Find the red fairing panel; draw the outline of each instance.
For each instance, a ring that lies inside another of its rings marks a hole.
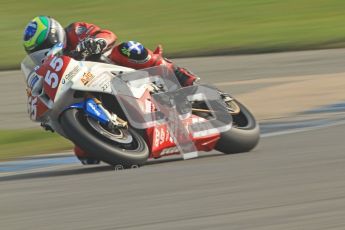
[[[44,85],[43,85],[45,93],[47,94],[52,101],[54,101],[60,82],[63,76],[63,74],[67,67],[71,59],[70,57],[64,56],[55,56],[47,59],[43,64],[37,71],[38,75],[43,77],[44,79]]]
[[[148,143],[151,150],[151,158],[158,158],[167,155],[178,154],[179,152],[169,132],[167,125],[163,124],[158,126],[147,129]],[[209,151],[213,150],[215,145],[220,137],[220,133],[209,135],[201,137],[193,138],[191,133],[190,136],[195,146],[198,151]],[[194,120],[202,121],[200,120],[203,119],[197,116],[193,115],[189,118],[183,120],[183,123],[186,127],[194,123]]]
[[[31,119],[35,121],[40,120],[40,119],[44,114],[44,113],[48,111],[49,109],[40,99],[38,96],[29,96],[28,99],[28,111],[30,118]]]
[[[151,153],[150,158],[158,158],[162,156],[177,154],[180,153],[170,134],[168,129],[167,124],[157,125],[157,126],[146,129],[146,138],[149,149],[150,147]],[[191,133],[190,136],[195,146],[198,151],[209,151],[213,150],[216,144],[220,137],[220,133],[208,134],[210,135],[194,138],[193,138]],[[155,105],[152,102],[148,89],[138,101],[137,101],[142,112],[147,113],[154,113],[156,109]],[[191,115],[190,117],[182,121],[185,127],[189,126],[196,123],[206,122],[208,120],[195,115]]]

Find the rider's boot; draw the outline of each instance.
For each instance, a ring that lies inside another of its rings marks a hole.
[[[76,156],[80,161],[83,165],[87,165],[98,164],[100,163],[100,160],[95,159],[89,154],[85,151],[79,147],[75,145],[74,148],[74,152]]]
[[[182,87],[185,87],[190,86],[194,84],[198,81],[200,80],[200,78],[196,76],[196,75],[185,68],[177,67],[175,67],[174,70],[176,76],[178,80]]]

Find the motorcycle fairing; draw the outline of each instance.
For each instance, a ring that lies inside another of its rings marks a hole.
[[[124,67],[100,63],[76,61],[66,56],[54,56],[45,61],[45,67],[41,66],[46,71],[40,70],[44,78],[45,84],[43,91],[47,91],[44,97],[46,100],[43,104],[47,107],[45,110],[50,110],[48,117],[51,127],[63,136],[63,132],[59,129],[58,118],[66,108],[66,105],[71,105],[83,109],[88,115],[101,122],[106,123],[107,120],[96,104],[86,102],[84,98],[74,98],[73,94],[75,91],[98,92],[112,94],[116,96],[112,88],[114,87],[111,83],[113,79],[125,72],[130,72],[135,70]],[[152,127],[148,128],[146,134],[151,150],[151,157],[159,157],[163,155],[168,155],[177,153],[181,150],[177,147],[172,138],[170,138],[167,124],[162,123]],[[197,150],[207,151],[212,149],[219,138],[219,133],[214,133],[210,135],[194,137],[192,135],[187,139],[195,143]],[[142,102],[148,113],[148,108],[155,108],[151,101],[147,100],[150,96],[149,90],[142,87],[135,92],[135,99],[139,101],[146,100]],[[187,125],[193,124],[193,115],[181,122]],[[158,72],[165,72],[158,68]],[[165,78],[164,74],[160,76]]]

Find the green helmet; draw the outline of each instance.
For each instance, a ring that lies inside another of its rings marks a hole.
[[[33,19],[30,22],[26,27],[24,31],[24,39],[23,37],[24,42],[23,44],[26,52],[30,54],[39,50],[51,48],[53,46],[57,43],[61,43],[66,44],[66,35],[64,30],[60,23],[54,19],[50,17],[46,16],[38,16]]]

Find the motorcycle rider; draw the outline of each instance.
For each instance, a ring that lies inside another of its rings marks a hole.
[[[140,43],[131,41],[122,43],[116,46],[115,45],[117,37],[114,33],[108,30],[102,29],[96,25],[84,22],[75,22],[63,29],[60,23],[53,18],[48,16],[37,16],[31,20],[25,28],[24,32],[23,43],[25,51],[29,54],[42,50],[51,48],[58,43],[63,43],[65,47],[64,50],[65,54],[77,59],[85,58],[88,60],[99,61],[102,54],[108,56],[113,63],[127,67],[138,69],[146,68],[163,64],[168,66],[173,69],[181,85],[184,86],[192,85],[198,78],[186,69],[174,65],[171,61],[162,57],[162,47],[158,46],[154,52],[146,48]],[[76,156],[81,160],[83,164],[92,164],[98,162],[90,158],[85,151],[76,146],[74,149]]]
[[[109,57],[111,61],[119,65],[136,69],[146,68],[163,64],[171,66],[174,70],[182,86],[192,85],[194,81],[198,79],[196,76],[184,68],[178,67],[169,60],[162,56],[163,49],[159,45],[154,52],[146,48],[140,43],[131,41],[122,43],[116,46],[114,45],[118,37],[112,32],[101,28],[95,25],[84,22],[75,22],[71,24],[64,29],[59,22],[51,17],[45,16],[37,16],[29,22],[24,31],[24,47],[27,53],[30,54],[43,49],[49,49],[57,43],[63,43],[65,46],[65,54],[72,56],[77,59],[84,58],[95,60],[102,54],[110,53]]]

